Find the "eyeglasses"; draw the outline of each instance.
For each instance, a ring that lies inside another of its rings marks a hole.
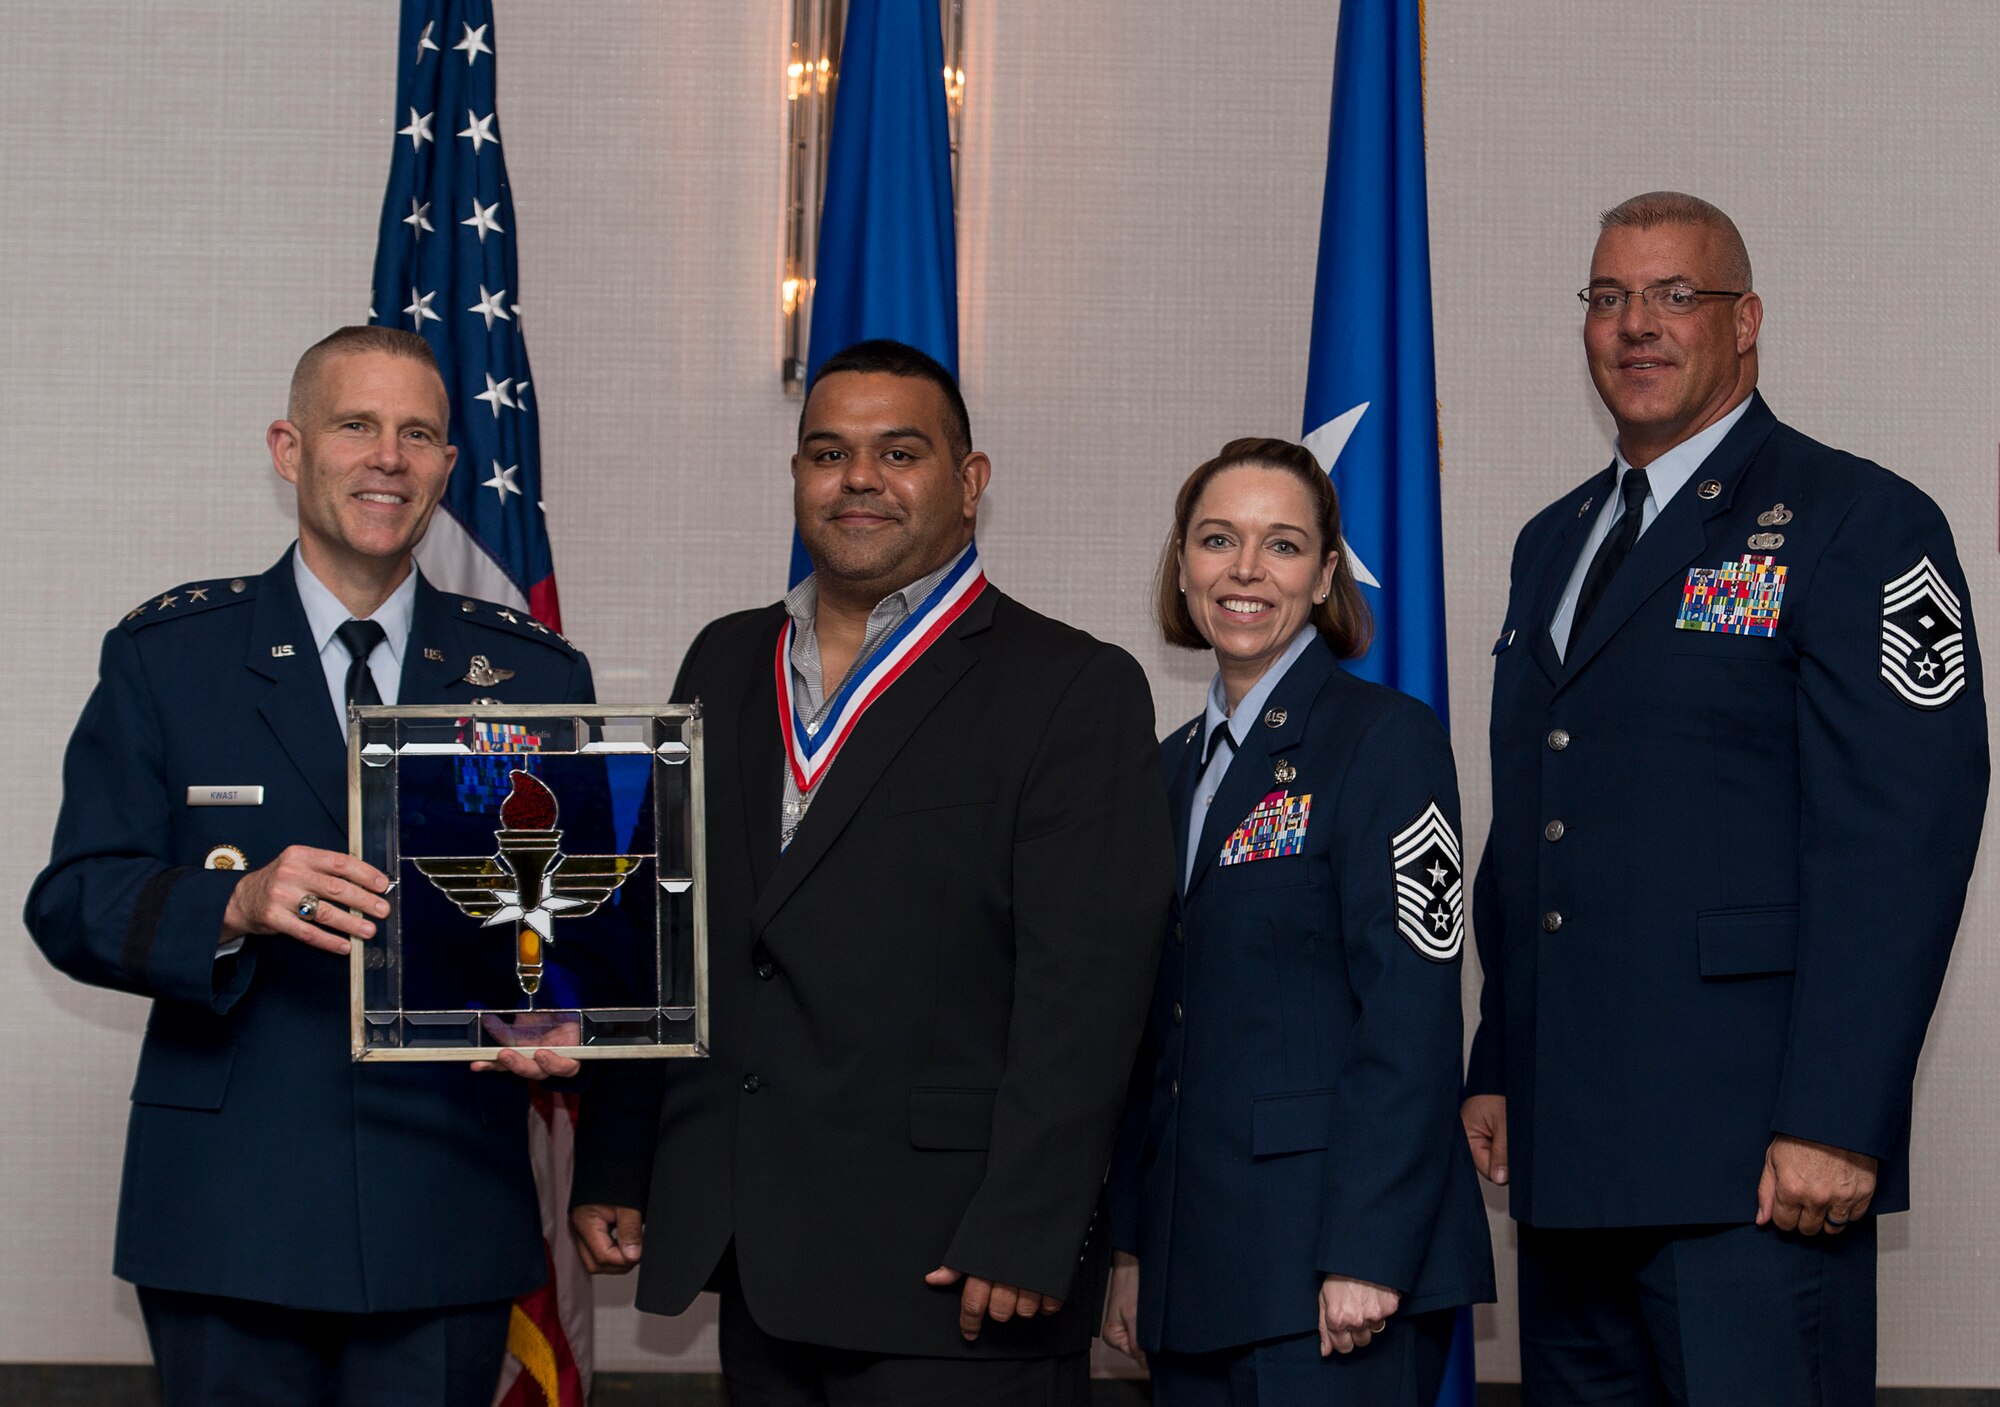
[[[1630,298],[1639,297],[1650,310],[1659,315],[1685,316],[1697,310],[1701,299],[1709,297],[1741,298],[1747,291],[1697,289],[1679,283],[1653,285],[1637,290],[1608,286],[1594,286],[1579,291],[1577,297],[1584,305],[1589,316],[1595,318],[1612,318],[1623,314]]]

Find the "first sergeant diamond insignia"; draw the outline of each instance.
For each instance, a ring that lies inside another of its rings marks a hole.
[[[1911,568],[1883,586],[1880,676],[1899,697],[1914,707],[1933,711],[1949,704],[1964,690],[1966,683],[1961,602],[1926,555]]]
[[[1419,815],[1391,838],[1390,844],[1396,894],[1398,930],[1420,956],[1435,962],[1450,962],[1460,955],[1464,933],[1461,847],[1458,838],[1433,797]]]

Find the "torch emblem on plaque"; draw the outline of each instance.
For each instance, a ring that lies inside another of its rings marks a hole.
[[[511,789],[501,805],[496,854],[486,857],[412,858],[410,862],[465,914],[488,927],[515,924],[516,972],[522,991],[531,996],[540,988],[544,967],[543,946],[552,941],[554,919],[585,917],[595,912],[645,860],[645,856],[575,856],[561,853],[557,798],[551,789],[534,775],[518,769],[510,772]]]

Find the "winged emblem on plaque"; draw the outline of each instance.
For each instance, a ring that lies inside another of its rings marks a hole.
[[[531,772],[511,770],[509,794],[501,805],[496,854],[478,857],[412,857],[411,863],[467,916],[481,921],[483,928],[514,924],[517,981],[530,997],[539,990],[544,970],[544,946],[553,941],[555,919],[588,917],[610,898],[648,857],[564,855],[560,849],[559,809],[555,793]]]

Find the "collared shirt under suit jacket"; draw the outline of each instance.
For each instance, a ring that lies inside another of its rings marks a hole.
[[[1278,683],[1231,761],[1209,809],[1187,890],[1177,900],[1111,1178],[1113,1245],[1139,1256],[1139,1343],[1149,1351],[1204,1352],[1315,1331],[1323,1275],[1344,1274],[1399,1290],[1404,1314],[1493,1299],[1495,1289],[1486,1217],[1458,1115],[1463,1027],[1460,999],[1459,800],[1449,742],[1431,709],[1405,695],[1355,678],[1317,641]],[[1233,832],[1275,791],[1310,799],[1296,852],[1222,861]],[[1199,720],[1168,737],[1160,753],[1183,850],[1202,748]],[[1422,915],[1399,907],[1398,838],[1443,825],[1451,838],[1445,851],[1427,851],[1444,879],[1435,883],[1406,860],[1409,880],[1426,890]],[[1422,949],[1405,926],[1422,926]]]
[[[98,683],[70,741],[52,859],[29,893],[25,921],[50,961],[77,980],[153,998],[132,1097],[113,1269],[144,1286],[346,1313],[422,1309],[508,1298],[541,1284],[547,1269],[527,1149],[525,1085],[458,1066],[350,1062],[347,961],[285,937],[251,936],[234,956],[216,957],[225,906],[243,871],[203,868],[211,849],[234,845],[254,870],[292,844],[347,851],[347,749],[303,612],[290,553],[263,576],[194,583],[149,601],[105,637]],[[497,606],[441,593],[420,578],[399,687],[402,703],[591,701],[587,660],[556,636],[501,617]],[[188,806],[190,786],[262,786],[258,807]],[[515,672],[506,682],[476,687],[462,679],[475,653]]]
[[[1491,733],[1495,817],[1474,890],[1474,928],[1485,976],[1468,1089],[1507,1096],[1512,1216],[1537,1228],[1744,1223],[1752,1219],[1766,1150],[1775,1133],[1813,1140],[1881,1159],[1875,1213],[1908,1208],[1912,1078],[1957,928],[1983,817],[1989,764],[1981,670],[1964,579],[1943,514],[1920,490],[1876,465],[1819,444],[1780,423],[1759,398],[1637,542],[1590,619],[1558,661],[1546,627],[1596,506],[1612,491],[1612,470],[1603,471],[1530,521],[1514,548],[1509,605],[1496,650]],[[1772,633],[1696,629],[1706,591],[1749,554],[1784,572]]]

